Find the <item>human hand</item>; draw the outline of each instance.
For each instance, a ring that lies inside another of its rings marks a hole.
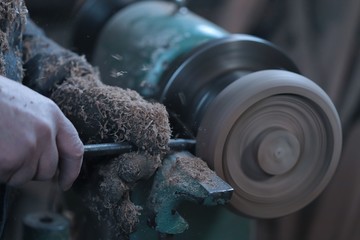
[[[83,145],[74,126],[63,114],[56,104],[51,100],[16,82],[0,76],[0,181],[14,186],[20,185],[31,180],[48,180],[54,177],[58,169],[59,171],[59,185],[64,190],[68,190],[79,174],[82,162],[83,152]]]

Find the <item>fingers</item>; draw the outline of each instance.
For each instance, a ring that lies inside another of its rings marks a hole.
[[[19,147],[16,152],[10,151],[1,159],[2,165],[2,173],[4,177],[3,181],[12,186],[19,186],[33,179],[37,169],[37,165],[40,153],[37,151],[37,147],[34,141],[29,140],[25,135],[24,137],[25,140],[23,146]]]
[[[10,160],[2,159],[0,162],[0,178],[1,182],[5,182],[13,186],[19,186],[31,180],[51,180],[55,175],[58,168],[59,170],[59,185],[64,190],[68,190],[76,179],[81,169],[83,153],[83,145],[76,130],[69,120],[63,117],[59,123],[56,138],[49,136],[46,140],[34,145],[29,149],[25,149],[24,146],[17,152],[16,157],[12,157],[10,152],[8,156]],[[24,141],[28,143],[31,141]]]
[[[68,190],[72,185],[75,180],[79,174],[81,167],[83,158],[84,148],[83,144],[81,141],[75,128],[69,120],[65,118],[60,120],[58,132],[56,139],[58,149],[59,157],[59,183],[60,187],[64,190]]]
[[[82,163],[83,149],[83,145],[74,126],[71,123],[64,115],[56,104],[51,100],[20,84],[4,78],[0,76],[0,124],[1,128],[0,135],[0,182],[8,183],[12,185],[19,185],[31,180],[48,180],[52,178],[59,168],[59,184],[64,189],[68,189],[72,184],[78,175]]]
[[[16,156],[10,152],[8,156],[9,160],[2,160],[4,166],[1,167],[3,175],[1,181],[6,182],[10,185],[15,186],[19,186],[31,180],[49,180],[53,178],[56,173],[58,165],[58,154],[57,147],[55,141],[55,137],[51,142],[51,138],[46,138],[46,142],[39,142],[39,141],[35,144],[31,144],[32,140],[25,140],[21,147],[17,150]],[[27,144],[27,147],[24,146]]]
[[[43,153],[38,161],[36,174],[35,175],[33,179],[43,181],[52,179],[55,175],[58,167],[58,157],[59,159],[56,143],[54,138],[49,145],[45,148]]]

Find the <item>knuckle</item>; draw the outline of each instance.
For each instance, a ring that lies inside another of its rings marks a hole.
[[[36,128],[36,130],[39,135],[43,139],[49,139],[51,138],[53,134],[53,130],[50,123],[46,120],[44,120],[40,119],[37,123]]]
[[[21,157],[28,158],[31,156],[34,156],[36,153],[38,149],[38,144],[36,140],[29,139],[26,143],[26,144],[27,145],[23,146],[25,151],[22,155],[24,155]]]
[[[60,112],[60,110],[58,106],[54,101],[49,98],[46,100],[48,100],[47,103],[47,108],[52,111],[54,112],[52,113],[56,113]]]
[[[53,119],[54,122],[56,122],[63,117],[63,113],[62,112],[56,103],[50,99],[48,99],[48,101],[46,103],[46,107],[48,114],[49,117]]]

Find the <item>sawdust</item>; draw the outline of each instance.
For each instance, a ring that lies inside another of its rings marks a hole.
[[[178,168],[187,169],[187,174],[188,172],[189,176],[201,182],[208,181],[206,180],[210,179],[213,174],[213,172],[202,159],[195,157],[178,157],[176,160],[176,165],[174,165]]]
[[[104,197],[103,203],[107,208],[117,204],[131,189],[135,183],[141,180],[147,179],[152,176],[161,163],[159,155],[151,155],[147,153],[132,152],[130,153],[123,154],[111,160],[106,164],[99,164],[97,173],[97,178],[100,178],[99,185],[99,195]]]
[[[140,212],[142,208],[133,204],[128,197],[123,198],[123,199],[115,204],[111,207],[107,207],[103,206],[103,200],[97,196],[93,197],[93,201],[87,202],[93,214],[95,214],[98,220],[99,224],[104,229],[102,236],[105,239],[129,239],[129,234],[135,231],[138,223],[139,223],[139,217],[141,214]]]
[[[82,199],[101,224],[102,228],[106,229],[101,235],[106,239],[128,239],[129,234],[135,231],[139,220],[140,212],[143,208],[135,205],[130,201],[129,194],[130,190],[134,183],[130,184],[122,179],[120,168],[122,167],[119,158],[126,159],[126,156],[121,156],[112,160],[107,164],[102,164],[95,167],[99,170],[95,174],[95,181],[93,176],[87,179],[87,186],[82,186],[80,190],[83,195]]]
[[[189,184],[189,182],[197,183],[201,182],[202,183],[213,187],[215,183],[212,182],[213,177],[214,173],[207,165],[203,160],[195,156],[191,157],[185,156],[180,156],[182,157],[177,157],[175,162],[169,170],[163,173],[165,174],[164,179],[166,179],[168,185],[173,187],[177,186],[180,188],[184,188],[185,191],[190,192],[198,192],[197,187],[198,188],[197,184]],[[173,195],[174,199],[178,197],[176,191]]]
[[[161,164],[160,155],[152,155],[145,153],[131,152],[133,153],[124,154],[115,159],[116,164],[118,168],[118,176],[128,183],[135,183],[140,180],[144,180],[150,178]]]
[[[115,87],[106,86],[97,80],[97,75],[91,74],[82,74],[78,77],[79,72],[84,72],[81,68],[75,67],[70,77],[53,92],[51,97],[74,124],[78,131],[80,136],[85,143],[113,142],[128,141],[136,145],[140,151],[121,155],[106,163],[101,164],[93,174],[97,176],[94,181],[88,180],[93,184],[87,186],[89,194],[84,198],[93,212],[101,222],[106,222],[107,230],[112,236],[116,236],[120,239],[134,231],[139,220],[138,218],[141,207],[133,205],[128,196],[131,190],[139,180],[150,178],[161,164],[161,154],[165,152],[170,135],[170,129],[165,108],[157,103],[150,103],[144,100],[136,92]],[[98,190],[94,190],[94,183],[99,185]]]
[[[27,10],[23,1],[21,0],[2,0],[0,3],[0,74],[17,81],[21,81],[23,77],[22,58],[22,34],[25,28],[26,20]]]
[[[98,171],[93,174],[87,181],[87,186],[81,186],[86,193],[83,197],[87,205],[100,222],[106,222],[106,231],[111,232],[111,237],[116,236],[121,239],[134,231],[139,221],[139,216],[142,208],[133,204],[130,200],[129,195],[131,190],[139,180],[151,177],[161,163],[159,155],[151,155],[147,153],[132,152],[132,153],[125,154],[113,159],[107,164],[100,164],[96,167]]]
[[[130,200],[129,194],[138,181],[151,177],[161,164],[161,157],[166,151],[171,132],[169,124],[167,111],[163,105],[146,101],[135,91],[104,85],[100,80],[98,71],[91,66],[84,58],[64,49],[45,37],[42,31],[29,21],[24,37],[23,53],[24,67],[26,69],[25,84],[55,101],[60,108],[74,125],[84,143],[120,142],[127,141],[136,146],[138,151],[120,156],[116,158],[93,165],[89,164],[84,164],[82,173],[74,187],[75,191],[79,193],[83,201],[104,228],[105,239],[128,239],[128,235],[135,230],[140,212],[141,207],[134,205]]]
[[[165,159],[155,176],[153,185],[147,203],[147,207],[149,210],[149,224],[158,231],[167,233],[176,234],[183,232],[189,227],[185,220],[181,217],[177,211],[178,205],[185,201],[195,202],[201,204],[209,204],[213,201],[219,204],[219,200],[212,200],[211,194],[207,189],[216,186],[216,182],[214,182],[214,172],[208,168],[207,164],[202,160],[189,154],[174,154],[174,155]]]
[[[134,144],[141,150],[145,150],[154,153],[165,151],[169,140],[170,132],[168,121],[168,116],[165,108],[162,104],[146,102],[137,92],[130,90],[125,90],[117,87],[107,86],[100,83],[96,86],[84,87],[89,83],[83,78],[70,78],[56,89],[50,97],[57,103],[68,118],[73,122],[75,126],[82,126],[78,128],[79,134],[83,141],[87,143],[114,142],[128,141]]]
[[[168,115],[164,106],[158,103],[151,103],[145,100],[135,91],[104,85],[100,80],[98,71],[91,66],[84,58],[64,49],[45,37],[42,31],[29,21],[24,37],[24,58],[26,73],[25,84],[44,95],[48,96],[56,102],[68,118],[72,121],[84,143],[118,142],[128,141],[136,145],[139,149],[155,153],[165,151],[170,134],[170,129],[168,121]]]
[[[117,217],[119,224],[120,222],[120,229],[125,233],[131,233],[135,231],[136,227],[139,222],[140,211],[142,210],[142,207],[134,205],[129,199],[125,199],[121,204],[116,213],[116,219]]]
[[[167,113],[163,105],[146,101],[135,91],[104,85],[99,79],[98,72],[90,67],[82,57],[67,62],[66,67],[68,74],[62,83],[54,87],[50,96],[59,106],[76,127],[84,143],[118,142],[127,141],[137,146],[138,151],[121,155],[107,162],[98,165],[92,175],[88,180],[91,184],[86,185],[88,193],[83,199],[87,202],[91,210],[102,223],[106,222],[106,230],[111,239],[115,236],[119,239],[124,239],[135,230],[138,223],[141,207],[133,204],[129,198],[129,193],[138,181],[150,178],[161,164],[161,156],[167,149],[167,145],[170,138],[170,130]]]
[[[77,129],[84,143],[118,142],[127,141],[137,146],[140,150],[156,154],[165,151],[170,137],[170,130],[167,111],[163,105],[146,101],[135,91],[104,85],[100,80],[98,71],[91,66],[84,58],[64,49],[49,39],[45,37],[42,31],[29,20],[24,37],[24,60],[26,72],[25,84],[33,89],[54,100],[59,106],[66,116],[70,119]]]

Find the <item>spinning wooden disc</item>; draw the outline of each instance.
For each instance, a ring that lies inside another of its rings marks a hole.
[[[282,70],[265,70],[249,74],[240,78],[225,88],[214,100],[207,109],[199,128],[197,136],[197,155],[202,158],[225,180],[234,188],[234,194],[231,200],[231,207],[243,214],[254,217],[263,218],[273,218],[288,214],[300,209],[316,198],[323,190],[333,175],[339,160],[342,142],[340,121],[334,106],[323,90],[310,80],[300,75]]]

